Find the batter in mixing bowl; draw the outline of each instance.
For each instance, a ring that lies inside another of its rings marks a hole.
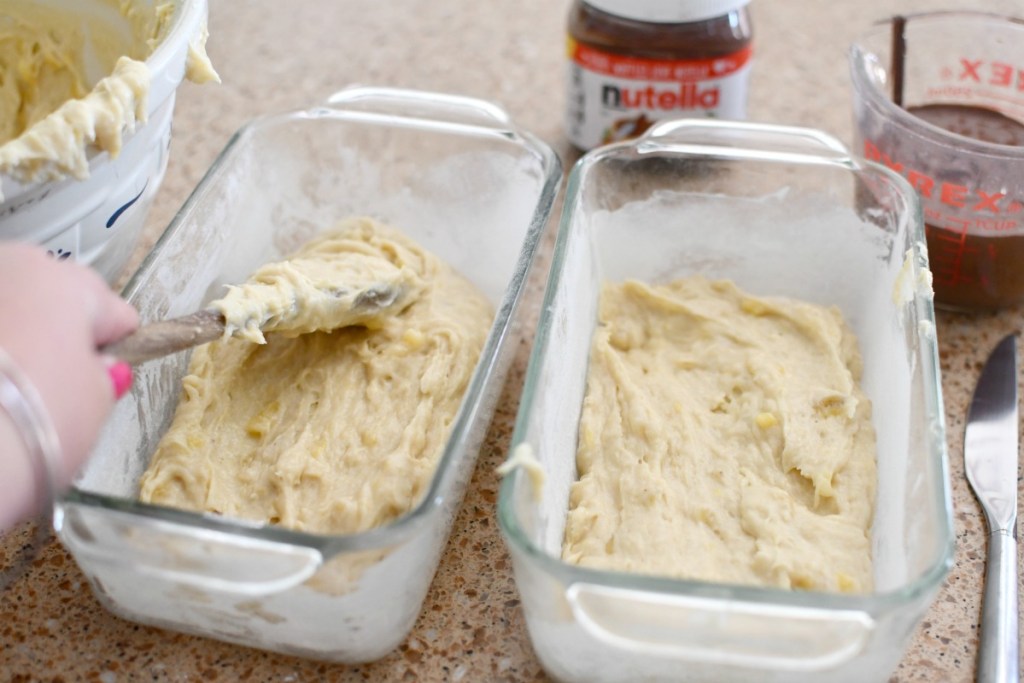
[[[151,75],[144,61],[164,37],[175,11],[175,3],[150,4],[112,0],[98,0],[83,4],[74,11],[46,3],[23,0],[0,0],[0,173],[24,183],[45,180],[57,180],[70,176],[81,179],[88,175],[88,153],[91,147],[116,156],[121,149],[123,135],[145,121]],[[205,53],[205,28],[191,41],[186,75],[195,82],[219,80]]]

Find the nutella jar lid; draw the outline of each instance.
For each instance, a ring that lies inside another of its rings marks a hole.
[[[749,3],[749,0],[584,0],[585,4],[609,14],[640,21],[662,23],[684,23],[700,21],[715,18],[741,8]]]

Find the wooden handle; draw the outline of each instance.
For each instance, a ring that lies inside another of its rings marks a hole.
[[[134,365],[212,341],[222,336],[225,330],[225,320],[219,312],[211,310],[202,310],[185,316],[144,325],[120,340],[101,348],[102,352]]]

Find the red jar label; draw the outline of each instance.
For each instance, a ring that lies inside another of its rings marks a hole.
[[[567,129],[570,140],[578,147],[585,149],[639,135],[657,120],[688,117],[740,119],[745,117],[748,81],[752,51],[749,46],[735,52],[714,58],[693,60],[656,60],[632,57],[606,52],[581,43],[569,36],[568,114]]]

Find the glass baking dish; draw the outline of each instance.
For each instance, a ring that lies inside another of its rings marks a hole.
[[[678,120],[657,125],[638,141],[607,146],[582,157],[571,173],[535,343],[527,373],[511,447],[531,450],[547,476],[537,491],[526,467],[516,466],[502,483],[498,505],[499,523],[508,544],[533,646],[547,672],[557,680],[593,683],[619,681],[885,681],[952,564],[953,536],[944,424],[933,311],[919,204],[909,185],[887,169],[853,160],[839,141],[810,129],[741,123]],[[575,451],[600,282],[634,278],[657,282],[696,273],[730,279],[754,295],[784,295],[839,307],[858,337],[864,361],[863,389],[871,400],[878,441],[879,484],[872,537],[876,589],[870,594],[854,596],[695,582],[583,568],[560,561],[570,485],[576,478]]]
[[[116,407],[88,465],[55,510],[55,526],[105,607],[131,620],[269,650],[330,661],[361,662],[381,657],[404,639],[419,612],[486,431],[510,361],[505,342],[522,321],[519,302],[561,179],[560,161],[549,147],[515,125],[500,107],[476,99],[382,88],[354,88],[341,91],[321,107],[258,119],[236,133],[127,286],[125,295],[148,321],[195,311],[264,262],[281,258],[320,231],[351,215],[369,215],[399,228],[474,282],[495,305],[495,319],[426,496],[410,513],[385,526],[357,534],[334,536],[300,533],[137,502],[137,483],[175,408],[188,356],[181,354],[138,366],[132,391]]]

